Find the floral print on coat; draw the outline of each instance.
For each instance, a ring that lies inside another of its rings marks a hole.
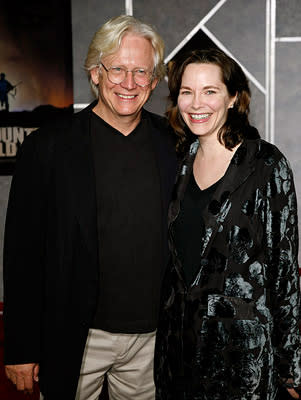
[[[244,141],[235,153],[225,175],[203,215],[205,228],[200,245],[201,262],[191,285],[186,285],[182,268],[173,241],[173,223],[180,211],[180,206],[192,169],[199,142],[193,143],[181,166],[176,186],[174,199],[170,207],[169,218],[170,245],[172,260],[166,275],[163,291],[163,302],[157,336],[155,363],[156,400],[276,400],[280,379],[293,381],[296,386],[301,384],[301,354],[299,324],[298,240],[297,205],[292,173],[288,162],[276,147],[260,139]]]

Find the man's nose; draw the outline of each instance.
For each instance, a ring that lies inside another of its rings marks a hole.
[[[121,86],[128,89],[132,89],[136,87],[137,86],[135,82],[134,77],[133,71],[126,71],[126,76],[124,80],[121,84]]]

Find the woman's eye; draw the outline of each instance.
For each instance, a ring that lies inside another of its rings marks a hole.
[[[192,93],[189,91],[183,91],[179,94],[184,95],[188,95]]]

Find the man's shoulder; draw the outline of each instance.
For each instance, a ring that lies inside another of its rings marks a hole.
[[[164,138],[169,141],[172,145],[173,146],[175,146],[176,137],[173,130],[170,125],[167,118],[164,116],[160,115],[144,110],[144,111],[148,117],[151,122],[152,126],[158,131],[161,137]]]
[[[72,114],[60,117],[41,125],[38,129],[30,133],[25,139],[21,147],[17,153],[24,154],[35,152],[42,163],[46,163],[52,158],[63,154],[75,145],[80,146],[79,137],[80,139],[82,128],[82,118],[78,118],[77,114]]]
[[[35,142],[39,143],[52,143],[63,142],[69,139],[70,135],[73,135],[76,131],[80,132],[83,124],[88,120],[89,116],[89,112],[88,108],[76,113],[72,113],[61,116],[54,119],[52,121],[48,121],[41,125],[37,130],[32,132],[30,135]]]
[[[168,129],[168,122],[167,118],[161,115],[148,111],[144,109],[143,112],[145,116],[147,116],[154,125],[162,129]]]
[[[64,138],[68,133],[72,125],[73,116],[72,115],[66,116],[55,119],[42,124],[38,129],[34,131],[29,135],[30,139],[38,145],[46,144],[49,143],[49,144],[57,141],[64,140]]]

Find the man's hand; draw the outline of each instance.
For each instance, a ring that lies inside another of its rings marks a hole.
[[[32,394],[33,392],[34,382],[38,382],[39,364],[35,363],[27,363],[29,364],[7,365],[5,367],[5,371],[8,378],[16,386],[17,390],[23,391],[26,393]]]
[[[291,397],[295,399],[299,399],[300,397],[298,393],[293,389],[287,389],[287,390]]]

